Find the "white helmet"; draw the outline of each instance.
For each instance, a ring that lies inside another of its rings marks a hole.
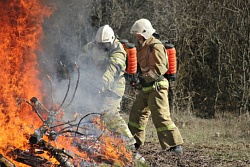
[[[152,26],[152,25],[149,20],[145,19],[140,19],[136,21],[131,28],[131,29],[130,33],[133,34],[138,34],[142,36],[146,39],[147,39],[156,31]]]
[[[115,35],[113,30],[109,25],[105,25],[101,27],[100,27],[97,32],[96,34],[95,41],[99,43],[106,43],[110,42],[110,44],[113,44],[115,39]]]

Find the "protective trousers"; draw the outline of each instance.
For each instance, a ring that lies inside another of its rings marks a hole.
[[[127,124],[123,118],[120,115],[118,108],[120,105],[121,100],[122,98],[111,92],[107,94],[101,99],[102,101],[102,111],[104,111],[104,115],[103,117],[105,126],[111,131],[117,133],[121,134],[127,145],[133,145],[135,142],[135,140],[130,131]]]
[[[162,149],[169,149],[174,146],[183,144],[183,140],[179,130],[176,126],[172,120],[170,116],[168,97],[168,88],[162,88],[159,90],[153,90],[146,92],[140,91],[136,98],[136,99],[132,106],[129,118],[129,122],[128,125],[131,132],[134,136],[138,145],[143,145],[145,140],[145,130],[150,114],[152,115],[152,120],[155,127],[157,131],[158,139]],[[149,110],[146,108],[148,106]]]

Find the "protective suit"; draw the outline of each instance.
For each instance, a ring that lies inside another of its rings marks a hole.
[[[90,80],[90,83],[86,87],[92,95],[91,94],[91,99],[92,103],[96,103],[95,108],[91,107],[97,112],[104,113],[104,122],[107,128],[112,131],[118,133],[122,134],[128,145],[131,145],[135,143],[135,141],[131,133],[128,128],[127,124],[124,120],[120,115],[118,110],[120,106],[121,100],[125,90],[125,79],[123,75],[126,67],[126,52],[123,47],[121,43],[116,39],[113,30],[107,25],[101,27],[97,32],[95,41],[91,42],[84,46],[83,50],[83,54],[79,55],[79,60],[87,72],[87,76],[86,80]]]
[[[157,132],[158,138],[162,149],[170,150],[170,149],[183,144],[183,140],[178,128],[172,120],[170,116],[168,96],[168,92],[169,84],[167,79],[163,76],[167,70],[167,63],[168,63],[164,46],[161,41],[157,39],[152,35],[155,31],[149,21],[144,19],[138,21],[133,25],[131,29],[131,33],[137,35],[139,41],[139,45],[137,51],[137,60],[139,64],[140,68],[140,73],[139,77],[142,88],[136,98],[132,106],[130,114],[129,119],[128,125],[130,130],[134,136],[136,140],[136,147],[143,145],[145,140],[145,131],[148,120],[150,115],[152,116],[152,120]],[[149,48],[153,46],[153,49]]]

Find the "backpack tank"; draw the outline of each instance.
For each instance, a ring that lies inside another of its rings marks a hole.
[[[125,39],[121,39],[120,41],[122,44],[127,54],[126,63],[126,73],[131,74],[131,75],[136,74],[137,70],[137,51],[135,45],[135,44],[127,42],[129,41]]]
[[[166,78],[170,81],[175,81],[177,76],[176,77],[177,69],[177,65],[176,50],[173,44],[165,43],[163,43],[165,47],[168,57],[168,70],[165,75]]]

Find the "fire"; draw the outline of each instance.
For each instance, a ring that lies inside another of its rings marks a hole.
[[[1,78],[0,81],[0,118],[1,122],[0,135],[0,153],[6,156],[8,150],[15,148],[27,149],[27,140],[24,134],[33,132],[35,127],[39,127],[34,122],[40,122],[34,120],[38,119],[35,113],[26,105],[22,105],[18,108],[18,102],[21,98],[28,99],[34,95],[42,99],[43,96],[40,91],[42,86],[41,82],[38,78],[39,74],[37,57],[35,53],[39,47],[39,42],[42,37],[43,33],[41,24],[43,23],[44,17],[48,17],[52,14],[52,10],[44,5],[38,0],[8,0],[4,1],[0,1],[0,11],[1,15],[0,20],[0,62],[1,66],[0,73]],[[26,165],[16,163],[17,166],[21,167]]]
[[[54,8],[46,6],[41,0],[2,0],[0,3],[0,11],[1,15],[0,20],[0,61],[1,65],[0,74],[0,118],[1,122],[0,135],[0,154],[7,158],[18,167],[27,167],[27,165],[15,161],[8,153],[13,150],[17,149],[22,150],[27,150],[30,148],[28,134],[33,134],[35,130],[42,126],[44,124],[28,104],[20,103],[23,99],[28,100],[35,96],[42,101],[46,95],[41,93],[43,85],[39,78],[39,65],[36,51],[40,49],[40,41],[43,37],[43,33],[42,24],[44,20],[44,17],[48,17],[53,14]],[[56,140],[56,146],[59,148],[64,148],[74,153],[79,160],[75,159],[75,163],[79,162],[83,159],[87,161],[93,159],[97,162],[106,161],[110,163],[118,163],[124,166],[126,162],[132,163],[131,153],[127,152],[125,145],[121,138],[112,136],[108,133],[104,133],[98,140],[98,142],[88,142],[78,139],[61,136]],[[87,144],[93,146],[93,152],[82,149],[79,147]],[[42,156],[49,160],[53,163],[57,163],[55,159],[51,160],[49,156],[45,154]],[[96,119],[99,128],[102,129],[103,125]],[[45,137],[43,137],[45,141],[49,140]]]
[[[76,154],[74,161],[79,163],[74,166],[81,167],[79,164],[82,160],[91,161],[95,160],[94,161],[98,163],[102,163],[102,162],[110,164],[119,164],[119,166],[130,166],[133,164],[132,161],[132,152],[127,151],[126,145],[121,137],[114,134],[107,129],[105,127],[102,122],[101,123],[100,117],[95,117],[92,121],[92,126],[94,125],[96,129],[102,130],[102,134],[99,136],[95,136],[95,140],[88,139],[72,138],[68,138],[62,137],[58,138],[57,142],[59,147],[68,149],[74,152],[75,156]],[[72,145],[76,145],[73,148]]]

